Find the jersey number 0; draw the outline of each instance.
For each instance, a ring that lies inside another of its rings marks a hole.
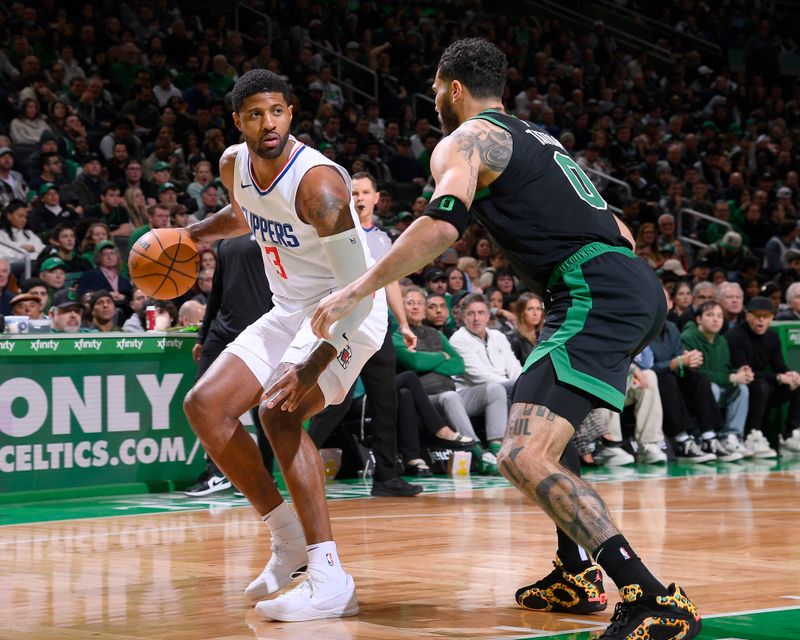
[[[606,210],[608,205],[582,169],[573,159],[566,155],[556,151],[554,154],[554,159],[569,181],[578,196],[589,205],[599,210]]]

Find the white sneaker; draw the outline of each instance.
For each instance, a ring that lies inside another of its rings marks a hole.
[[[663,448],[663,442],[652,442],[640,444],[638,462],[646,464],[655,464],[667,462],[667,455]]]
[[[785,457],[800,456],[800,429],[794,429],[790,437],[785,439],[781,438],[781,455]]]
[[[760,430],[752,430],[747,436],[745,440],[745,446],[753,451],[753,457],[758,458],[773,458],[777,457],[777,452],[769,446],[769,443]]]
[[[634,456],[629,453],[619,446],[612,446],[600,444],[596,446],[593,456],[595,460],[606,466],[621,466],[635,463]]]
[[[277,533],[273,533],[271,546],[272,554],[267,564],[258,577],[249,584],[245,591],[245,595],[251,603],[260,600],[276,592],[288,584],[296,573],[306,567],[308,560],[305,538],[298,522],[300,536],[284,537]]]
[[[359,610],[353,578],[344,572],[329,575],[309,567],[306,581],[295,588],[273,599],[260,602],[255,606],[256,611],[268,619],[285,622],[296,622],[320,619],[346,617],[358,614]],[[345,576],[343,581],[340,576]]]
[[[748,458],[753,457],[753,451],[746,446],[739,438],[736,434],[728,433],[722,442],[723,446],[729,451],[741,454],[742,458]]]

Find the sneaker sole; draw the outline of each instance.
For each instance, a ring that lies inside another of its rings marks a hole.
[[[288,612],[287,613],[264,611],[270,607],[264,605],[273,602],[272,600],[256,604],[255,609],[258,613],[271,620],[281,622],[302,622],[314,620],[347,617],[354,616],[359,613],[360,608],[356,598],[355,591],[353,591],[348,601],[345,605],[341,605],[335,606],[329,609],[319,609],[307,607],[298,611]]]
[[[709,462],[713,461],[718,458],[714,455],[709,454],[708,456],[692,457],[693,458],[683,457],[677,457],[677,462],[684,462],[694,464],[700,464]]]
[[[770,459],[778,457],[776,452],[754,452],[752,457],[763,459]]]
[[[183,494],[189,497],[200,497],[211,494],[224,491],[231,488],[232,484],[229,482],[217,486],[202,490],[196,491],[184,491]]]

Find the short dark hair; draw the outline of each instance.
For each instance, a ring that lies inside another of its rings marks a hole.
[[[488,299],[481,293],[471,293],[463,298],[463,308],[467,308],[470,304],[475,303],[480,303],[486,306],[487,309],[491,308]]]
[[[244,100],[248,97],[261,93],[281,93],[288,105],[290,101],[290,93],[288,85],[275,73],[264,69],[252,69],[240,77],[234,86],[231,92],[233,109],[238,113],[241,109]]]
[[[57,240],[63,230],[70,230],[75,232],[75,226],[71,222],[67,221],[62,221],[55,225],[51,233],[51,237]]]
[[[103,184],[101,191],[101,195],[105,196],[110,191],[114,191],[121,192],[120,188],[118,184],[110,182]]]
[[[375,178],[368,172],[364,171],[353,174],[350,181],[354,181],[360,179],[365,179],[369,180],[372,186],[373,190],[377,191],[377,182]]]
[[[506,83],[506,72],[508,63],[506,57],[500,49],[493,44],[481,38],[464,38],[451,44],[443,53],[438,66],[438,72],[440,77],[446,80],[457,80],[463,84],[474,98],[484,98],[501,97]]]
[[[720,302],[716,300],[710,300],[702,303],[698,306],[695,313],[695,317],[702,317],[706,312],[715,307],[721,307],[722,306]]]

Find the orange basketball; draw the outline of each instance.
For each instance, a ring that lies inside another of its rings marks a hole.
[[[199,273],[200,261],[195,243],[178,229],[168,228],[152,229],[138,239],[131,249],[128,260],[129,273],[135,285],[150,297],[167,300],[183,295],[195,284]]]

